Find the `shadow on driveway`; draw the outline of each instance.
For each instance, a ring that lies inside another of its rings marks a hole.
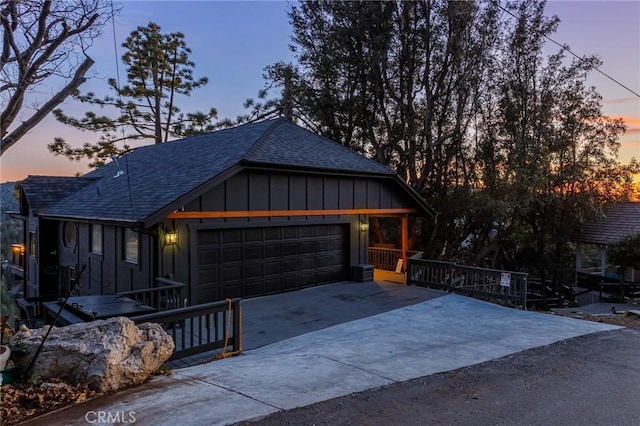
[[[448,294],[442,291],[387,282],[340,282],[286,293],[242,300],[243,316],[243,350],[249,350],[329,327],[430,300]]]

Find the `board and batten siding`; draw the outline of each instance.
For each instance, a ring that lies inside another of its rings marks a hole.
[[[59,234],[58,243],[59,263],[61,267],[74,267],[78,271],[82,270],[83,265],[87,265],[84,273],[80,275],[79,281],[73,294],[82,295],[113,294],[118,292],[149,288],[153,286],[154,278],[153,272],[155,263],[154,256],[155,237],[150,232],[139,232],[139,259],[137,265],[124,260],[124,254],[123,227],[104,224],[96,224],[102,226],[102,254],[91,253],[91,224],[83,222],[73,222],[77,230],[77,240],[75,246],[69,247],[64,244],[64,227],[66,222],[58,222]],[[60,274],[60,280],[65,279],[65,274]]]
[[[380,178],[323,174],[310,174],[255,170],[244,170],[233,176],[182,206],[181,211],[250,211],[295,210],[362,209],[383,209],[411,207],[415,204],[397,189],[397,183],[391,178]],[[349,225],[349,264],[355,265],[367,262],[368,235],[359,230],[360,221],[368,218],[356,215],[326,215],[315,216],[186,219],[162,221],[161,228],[178,231],[178,243],[172,247],[161,244],[158,269],[159,275],[172,278],[180,282],[194,283],[197,258],[197,232],[206,229],[242,228],[332,223],[340,223]],[[190,303],[196,303],[196,289],[190,288]]]

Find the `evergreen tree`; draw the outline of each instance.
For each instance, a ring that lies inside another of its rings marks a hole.
[[[116,79],[109,79],[108,84],[114,95],[99,98],[93,93],[75,96],[79,101],[102,108],[109,107],[117,112],[115,117],[88,112],[80,119],[67,116],[59,109],[54,111],[56,118],[61,122],[82,130],[101,133],[100,139],[95,145],[88,142],[79,148],[74,148],[60,137],[48,146],[51,152],[76,160],[85,157],[93,160],[90,166],[99,167],[110,155],[120,153],[130,148],[128,142],[136,140],[152,140],[156,143],[162,143],[174,138],[212,131],[215,127],[214,120],[218,114],[214,108],[207,112],[182,112],[176,103],[180,96],[189,96],[193,90],[204,86],[208,81],[206,77],[195,78],[193,74],[195,65],[189,58],[191,51],[186,44],[183,33],[163,34],[158,24],[150,23],[145,27],[139,27],[131,33],[122,45],[126,50],[121,59],[126,66],[127,84],[120,86]],[[117,148],[117,142],[124,142],[123,148]]]
[[[425,256],[460,260],[474,264],[527,271],[559,285],[573,275],[571,238],[583,222],[594,217],[607,202],[628,198],[631,193],[631,174],[640,170],[637,161],[622,166],[617,159],[620,135],[626,130],[622,121],[603,116],[600,94],[586,84],[587,75],[601,64],[595,56],[570,61],[564,48],[548,55],[544,47],[559,25],[558,18],[545,16],[545,1],[520,0],[504,6],[499,2],[427,0],[412,2],[341,2],[315,1],[299,3],[291,8],[292,46],[297,62],[291,65],[295,118],[314,130],[393,168],[440,213],[435,226],[425,221]],[[268,85],[282,85],[282,69],[277,65],[267,69]],[[461,241],[467,241],[470,249],[461,249]]]

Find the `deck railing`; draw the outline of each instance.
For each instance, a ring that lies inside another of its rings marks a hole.
[[[155,282],[161,285],[157,287],[145,289],[121,292],[116,294],[124,296],[132,299],[141,304],[153,307],[159,311],[181,308],[187,306],[187,299],[183,297],[182,291],[186,286],[184,283],[164,278],[155,278]]]
[[[526,308],[527,298],[527,274],[525,273],[460,265],[456,263],[421,259],[408,259],[407,280],[407,285],[414,285],[434,288],[484,300],[499,300]]]
[[[133,317],[131,319],[137,323],[152,322],[161,324],[168,334],[172,336],[176,347],[170,361],[218,349],[230,347],[233,352],[241,351],[241,299],[229,299],[226,301],[214,302]]]
[[[402,258],[402,250],[398,249],[394,249],[377,247],[369,247],[368,251],[369,255],[369,264],[374,265],[374,268],[395,271],[398,260]],[[414,251],[407,251],[407,256],[410,257],[420,252]]]

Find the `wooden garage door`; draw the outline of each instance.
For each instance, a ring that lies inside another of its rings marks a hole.
[[[348,276],[348,225],[339,225],[315,225],[199,231],[197,252],[198,266],[198,303],[203,303],[237,297],[248,297],[274,293],[345,280]]]

